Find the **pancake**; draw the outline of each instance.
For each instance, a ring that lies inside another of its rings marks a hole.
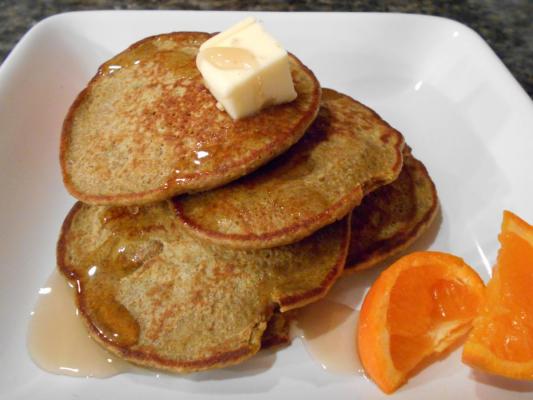
[[[343,217],[359,204],[367,193],[396,179],[402,167],[402,150],[404,142],[401,134],[392,128],[370,109],[347,96],[328,89],[323,89],[319,114],[304,137],[286,153],[252,174],[221,188],[209,192],[174,198],[173,203],[178,217],[191,234],[217,244],[239,249],[269,248],[292,243]]]
[[[194,62],[200,44],[211,36],[206,33],[180,32],[149,37],[136,43],[101,66],[96,75],[73,103],[64,122],[61,139],[60,159],[64,183],[69,192],[78,199],[91,204],[125,205],[140,204],[166,199],[178,194],[207,190],[224,184],[248,173],[284,151],[302,136],[315,117],[319,107],[320,87],[313,73],[291,54],[290,59],[291,70],[298,97],[291,103],[270,107],[251,117],[235,121],[226,113],[217,109],[215,99],[205,87]]]
[[[355,208],[352,213],[352,229],[351,238],[345,273],[350,273],[371,267],[388,257],[399,252],[405,248],[426,231],[437,213],[438,205],[438,199],[436,189],[423,163],[412,156],[410,149],[406,148],[404,152],[404,166],[397,180],[390,184],[382,187],[365,197],[361,205]]]
[[[286,313],[274,312],[272,316],[268,322],[267,327],[261,339],[261,349],[268,349],[277,346],[284,345],[290,343],[290,322],[293,318],[290,312]]]
[[[326,227],[307,239],[294,245],[268,250],[240,251],[207,244],[184,233],[167,202],[140,207],[113,207],[88,205],[78,202],[68,215],[63,225],[57,251],[59,271],[77,286],[76,300],[82,318],[94,339],[108,350],[135,364],[182,373],[221,367],[238,363],[256,353],[259,349],[268,322],[275,311],[285,312],[305,305],[323,297],[342,272],[349,243],[349,218]],[[270,333],[283,333],[283,327],[273,320]]]

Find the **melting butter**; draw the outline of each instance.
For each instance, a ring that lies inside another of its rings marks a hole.
[[[253,18],[246,19],[204,42],[200,47],[196,60],[196,65],[204,80],[204,84],[221,106],[234,120],[250,116],[271,105],[282,104],[294,100],[297,96],[291,74],[288,55],[285,49]]]

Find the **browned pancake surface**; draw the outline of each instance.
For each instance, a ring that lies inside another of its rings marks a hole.
[[[236,248],[267,248],[292,243],[346,215],[352,208],[360,203],[364,195],[379,186],[393,181],[399,174],[402,164],[403,137],[370,109],[347,96],[328,89],[323,89],[320,112],[304,137],[286,153],[254,173],[224,187],[203,193],[175,198],[174,203],[178,216],[191,233],[212,242]]]
[[[181,32],[149,37],[133,45],[101,66],[97,74],[79,95],[70,109],[63,126],[60,157],[64,183],[71,194],[86,203],[123,205],[140,204],[169,198],[174,194],[206,190],[223,184],[250,172],[285,150],[300,138],[314,118],[319,108],[320,87],[312,72],[294,57],[290,58],[292,73],[298,97],[291,103],[268,108],[254,116],[236,122],[226,113],[216,108],[216,100],[203,85],[201,76],[194,63],[199,46],[211,35],[204,33]]]
[[[290,313],[285,313],[275,312],[268,322],[267,327],[261,339],[261,349],[268,349],[272,347],[288,344],[291,340],[290,335],[290,323],[294,316]]]
[[[349,273],[371,267],[386,258],[400,251],[409,245],[425,231],[435,217],[438,207],[438,201],[436,189],[424,165],[411,155],[410,149],[406,149],[404,157],[404,166],[397,180],[390,184],[379,188],[365,197],[361,205],[355,208],[352,213],[352,230],[350,247],[345,272]]]
[[[275,249],[248,251],[238,251],[207,244],[184,233],[167,202],[141,207],[121,207],[93,206],[77,203],[65,221],[58,245],[58,265],[61,272],[78,286],[77,301],[80,312],[92,336],[108,350],[136,364],[178,372],[191,372],[235,364],[257,353],[264,335],[265,346],[286,341],[284,320],[272,316],[275,309],[283,312],[302,306],[324,296],[343,269],[349,241],[349,220],[345,219],[327,227],[299,243]],[[272,325],[265,334],[269,319]]]

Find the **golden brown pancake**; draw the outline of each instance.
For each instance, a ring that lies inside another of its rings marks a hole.
[[[221,188],[199,194],[177,197],[173,201],[178,217],[191,234],[214,243],[242,249],[267,248],[293,243],[344,216],[360,203],[365,194],[396,179],[402,167],[402,150],[404,142],[401,134],[392,128],[370,109],[347,96],[328,89],[323,89],[321,107],[317,118],[303,138],[286,153],[252,174]]]
[[[290,323],[293,318],[291,312],[286,313],[274,312],[268,322],[267,327],[261,339],[261,349],[265,349],[290,343]]]
[[[259,349],[267,324],[275,310],[283,312],[300,307],[323,297],[342,272],[349,242],[349,218],[326,227],[299,243],[274,249],[249,251],[233,250],[205,243],[186,234],[182,229],[168,203],[164,202],[142,207],[120,207],[92,206],[77,202],[65,220],[58,245],[58,267],[65,276],[78,285],[77,305],[91,335],[106,349],[136,364],[177,372],[189,372],[221,367],[237,363],[255,354]],[[269,332],[283,332],[283,327],[278,326]],[[274,320],[272,324],[284,323]]]
[[[379,188],[365,197],[361,205],[355,208],[352,213],[352,229],[350,246],[345,273],[359,271],[373,266],[388,257],[404,249],[422,234],[429,226],[437,213],[438,205],[438,199],[435,187],[424,165],[411,155],[410,149],[406,148],[404,152],[404,166],[397,180],[390,184]]]
[[[136,43],[101,66],[96,75],[73,103],[64,122],[61,141],[60,158],[64,183],[71,194],[86,203],[120,205],[142,204],[169,198],[176,194],[207,190],[224,184],[248,173],[284,151],[302,136],[315,117],[319,107],[320,87],[313,73],[294,57],[290,56],[292,74],[298,97],[291,103],[271,107],[251,117],[235,121],[226,113],[217,109],[215,99],[205,87],[195,64],[195,58],[200,44],[211,36],[206,33],[180,32],[149,37]]]

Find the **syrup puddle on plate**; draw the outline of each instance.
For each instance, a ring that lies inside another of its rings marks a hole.
[[[292,337],[300,337],[303,341],[306,348],[312,357],[316,361],[326,370],[337,374],[364,375],[364,371],[357,354],[356,333],[359,312],[343,304],[324,299],[299,310],[291,332]]]
[[[98,345],[89,335],[86,328],[78,314],[74,299],[75,290],[56,269],[49,278],[44,287],[40,288],[38,301],[31,315],[31,319],[29,323],[27,341],[28,350],[32,359],[41,369],[56,374],[83,377],[93,377],[104,378],[127,372],[136,371],[138,368],[124,361],[109,353]]]
[[[104,378],[127,372],[148,372],[111,354],[98,345],[89,335],[79,315],[74,300],[75,288],[64,279],[55,269],[43,288],[39,288],[39,297],[29,323],[27,342],[28,350],[32,359],[41,369],[56,374],[83,377],[91,377]],[[359,312],[343,304],[324,299],[300,309],[291,329],[291,338],[300,337],[311,357],[326,370],[338,374],[365,375],[357,355],[355,334]],[[160,377],[155,372],[154,377]]]

